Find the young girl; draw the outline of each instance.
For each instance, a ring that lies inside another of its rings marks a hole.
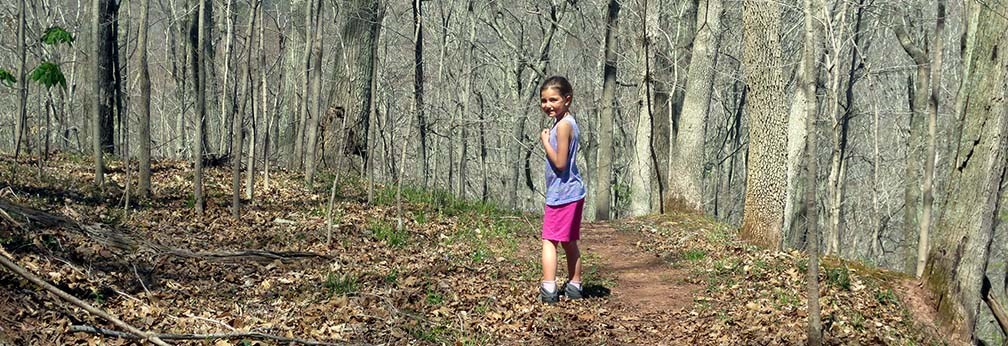
[[[546,155],[546,188],[544,214],[542,233],[542,257],[543,275],[539,298],[543,302],[551,303],[558,302],[559,296],[556,280],[557,254],[557,244],[561,245],[565,252],[569,278],[563,289],[567,299],[582,299],[580,254],[577,243],[580,237],[580,224],[586,191],[583,181],[576,164],[579,130],[573,115],[569,111],[573,94],[571,84],[562,76],[553,76],[544,81],[540,89],[542,111],[556,121],[552,128],[542,130],[540,136]]]

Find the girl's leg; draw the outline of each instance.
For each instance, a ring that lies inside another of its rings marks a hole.
[[[556,241],[544,239],[542,241],[542,263],[543,273],[542,282],[552,282],[556,280],[557,254]]]
[[[577,282],[581,282],[581,264],[580,253],[577,242],[576,240],[568,242],[561,242],[562,246],[565,252],[567,264],[568,274],[570,276],[569,281]]]

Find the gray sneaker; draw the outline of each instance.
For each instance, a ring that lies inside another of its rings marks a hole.
[[[564,286],[565,295],[567,299],[574,300],[583,298],[583,294],[582,289],[579,289],[572,285],[571,286],[568,281]]]
[[[540,286],[539,295],[539,301],[546,303],[551,304],[555,303],[559,301],[559,291],[549,292]]]

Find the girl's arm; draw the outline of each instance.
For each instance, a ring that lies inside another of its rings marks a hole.
[[[547,158],[552,165],[558,171],[563,171],[567,169],[567,165],[572,126],[567,122],[561,120],[557,126],[557,149],[554,151],[549,142],[549,130],[543,130],[545,135],[541,137]]]

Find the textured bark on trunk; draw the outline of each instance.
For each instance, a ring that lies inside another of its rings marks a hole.
[[[606,23],[606,36],[604,45],[605,63],[603,70],[603,79],[602,102],[599,125],[599,146],[597,158],[596,174],[594,194],[595,194],[596,220],[606,220],[610,218],[612,169],[613,149],[612,137],[613,133],[613,124],[617,67],[615,48],[620,6],[617,0],[609,0]]]
[[[324,29],[321,25],[321,15],[323,7],[320,0],[316,0],[319,1],[314,6],[312,57],[310,73],[311,83],[309,91],[311,106],[305,131],[307,135],[305,146],[306,174],[306,183],[310,186],[313,184],[316,171],[317,163],[319,159],[317,142],[319,130],[320,120],[322,116],[321,97],[321,89],[322,57],[323,47],[320,32]]]
[[[17,83],[18,101],[18,113],[16,121],[14,137],[15,159],[19,156],[21,150],[22,142],[24,138],[27,121],[27,104],[26,57],[25,28],[26,24],[25,13],[25,0],[20,0],[18,4],[17,33],[19,62],[18,79]],[[99,26],[98,21],[94,25]]]
[[[380,10],[378,0],[355,0],[347,2],[348,7],[340,11],[345,18],[339,30],[342,40],[341,48],[343,52],[333,57],[337,63],[333,64],[335,87],[332,105],[342,116],[347,117],[347,128],[342,134],[332,130],[334,140],[341,137],[344,144],[332,151],[340,160],[347,156],[359,156],[363,159],[370,154],[366,149],[370,134],[369,104],[376,95],[370,90],[373,69],[376,69],[374,55],[378,53],[374,46],[379,32],[378,15]],[[352,165],[354,159],[342,161]]]
[[[748,99],[744,107],[749,118],[749,148],[746,173],[747,177],[743,222],[740,233],[743,238],[755,244],[775,249],[780,245],[786,187],[786,169],[787,115],[780,106],[784,103],[784,84],[781,68],[780,21],[780,5],[773,1],[745,0],[743,4],[744,49],[743,60],[744,79],[748,87]]]
[[[966,2],[966,16],[976,15],[977,20],[968,22],[964,46],[973,52],[964,65],[966,79],[960,91],[964,93],[963,128],[955,159],[955,167],[951,175],[950,190],[941,215],[935,224],[933,238],[935,245],[929,249],[929,258],[923,279],[938,302],[939,319],[956,327],[964,338],[968,338],[975,328],[981,301],[982,280],[985,274],[999,205],[998,204],[1008,159],[1008,108],[1006,104],[1006,81],[1008,77],[1008,56],[999,51],[1008,44],[1008,19],[1000,15],[1008,9],[1008,1],[989,1],[983,4]]]
[[[815,24],[821,20],[816,16],[823,5],[822,0],[803,0],[804,20],[804,38],[801,64],[799,72],[800,93],[804,102],[792,104],[800,107],[803,113],[801,117],[791,117],[792,121],[803,120],[804,133],[810,135],[804,136],[805,147],[804,153],[806,186],[812,187],[804,190],[803,202],[807,218],[806,227],[807,250],[809,258],[806,275],[807,285],[807,345],[813,346],[822,345],[822,326],[820,313],[819,288],[819,247],[818,210],[816,206],[817,166],[817,150],[818,142],[815,123],[817,109],[816,84],[816,68],[815,59],[819,50],[819,27]],[[790,129],[796,127],[789,124]],[[789,140],[797,138],[789,136]],[[791,166],[789,160],[789,171]]]
[[[944,41],[943,37],[945,22],[946,0],[938,0],[937,7],[936,30],[932,45],[933,63],[928,110],[928,140],[924,162],[924,170],[922,186],[923,203],[921,215],[917,251],[917,262],[915,275],[919,279],[923,274],[925,269],[929,244],[929,236],[932,218],[932,212],[934,200],[933,191],[935,169],[937,118],[939,93],[941,89],[942,75],[942,65]]]
[[[652,158],[651,142],[652,138],[652,116],[651,105],[653,97],[653,91],[651,87],[651,67],[654,56],[651,46],[657,32],[657,0],[644,0],[643,9],[644,27],[639,55],[641,70],[638,94],[638,104],[633,153],[629,168],[630,180],[630,205],[629,216],[636,216],[644,215],[652,211],[651,199],[652,189],[652,179],[654,168]]]
[[[903,238],[906,245],[903,257],[904,271],[913,272],[916,267],[917,250],[916,241],[919,235],[919,215],[921,202],[922,158],[924,154],[924,142],[926,111],[930,81],[931,64],[926,52],[914,44],[902,24],[898,24],[894,27],[896,35],[903,48],[916,65],[916,76],[911,85],[910,110],[910,131],[907,146],[907,160],[904,175],[904,202],[903,225]]]
[[[721,0],[703,0],[697,7],[696,25],[697,29],[694,41],[686,83],[686,89],[676,135],[673,140],[668,172],[668,187],[670,198],[667,204],[673,209],[679,208],[699,212],[704,211],[702,176],[704,165],[704,148],[705,126],[713,88],[713,77],[719,43],[721,10]]]
[[[140,99],[139,144],[139,188],[141,197],[147,199],[151,197],[151,118],[150,108],[151,85],[148,61],[148,24],[149,0],[142,0],[142,4],[138,48],[140,51],[140,85],[141,95]]]
[[[197,18],[192,20],[196,30],[191,30],[191,34],[195,32],[193,48],[194,62],[194,75],[197,79],[195,85],[197,115],[193,154],[194,166],[194,204],[198,217],[202,218],[204,215],[205,203],[203,189],[203,166],[205,134],[206,102],[206,75],[207,27],[208,0],[199,0],[198,10],[196,14]]]

